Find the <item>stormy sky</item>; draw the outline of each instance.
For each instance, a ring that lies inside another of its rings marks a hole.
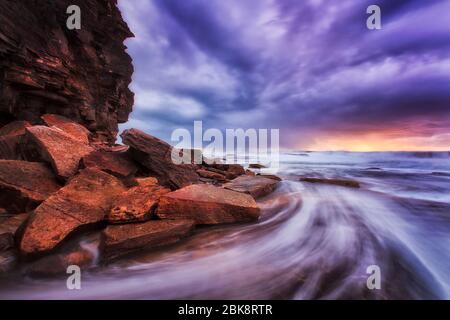
[[[136,127],[168,141],[173,129],[180,128],[192,129],[194,120],[202,120],[205,128],[231,128],[280,129],[280,142],[283,148],[321,150],[450,150],[450,1],[446,0],[228,0],[120,0],[119,5],[125,19],[136,37],[127,41],[128,51],[133,58],[135,71],[131,88],[136,94],[134,110],[130,121],[121,128]],[[366,26],[367,8],[371,3],[381,7],[382,30],[368,30]]]

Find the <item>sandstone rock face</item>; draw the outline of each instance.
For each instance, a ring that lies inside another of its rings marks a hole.
[[[195,220],[196,224],[204,225],[250,221],[258,219],[260,214],[260,210],[253,198],[249,195],[209,185],[192,185],[170,193],[161,197],[156,213],[161,219],[179,219],[183,218]]]
[[[124,255],[140,249],[147,249],[172,244],[187,236],[192,232],[194,225],[193,220],[152,220],[147,222],[138,224],[116,225],[111,225],[106,228],[104,232],[105,240],[104,245],[103,260],[112,260]]]
[[[160,197],[165,194],[170,192],[170,190],[159,185],[150,180],[146,180],[147,183],[141,180],[141,184],[128,190],[119,196],[114,202],[111,210],[108,216],[108,222],[115,224],[120,223],[141,222],[149,220],[153,215],[158,203]]]
[[[21,160],[22,158],[19,147],[22,138],[25,134],[26,128],[32,125],[26,121],[13,121],[0,129],[0,159],[13,160]]]
[[[28,211],[33,209],[60,188],[52,171],[44,163],[35,163],[22,161],[4,160],[0,160],[0,206],[10,213],[19,213]]]
[[[273,179],[266,178],[259,176],[251,177],[253,176],[241,176],[222,186],[227,189],[235,191],[249,194],[256,199],[267,195],[274,191],[278,183],[279,182]]]
[[[74,139],[69,135],[57,128],[51,128],[43,126],[34,126],[27,129],[27,137],[26,148],[35,150],[41,159],[50,162],[57,176],[63,179],[67,179],[74,175],[78,170],[81,158],[92,152],[94,149],[87,144]]]
[[[97,168],[115,176],[122,179],[130,178],[136,173],[138,169],[136,165],[126,152],[121,152],[95,151],[82,158],[83,167],[90,168]]]
[[[0,126],[15,120],[27,120],[34,124],[41,123],[40,116],[46,113],[59,114],[82,124],[109,142],[114,142],[118,129],[118,123],[126,121],[133,105],[133,95],[128,88],[133,70],[130,57],[125,51],[124,40],[132,35],[122,18],[116,0],[86,0],[78,1],[64,0],[52,1],[28,0],[26,1],[0,1],[0,102]],[[68,16],[65,11],[72,3],[81,7],[81,30],[68,30],[66,23]]]
[[[57,128],[63,131],[74,139],[82,142],[88,145],[89,141],[90,132],[83,126],[77,123],[76,123],[65,117],[52,114],[44,114],[41,118],[47,126]]]
[[[71,179],[69,183],[42,203],[31,215],[24,230],[20,245],[20,250],[23,255],[34,255],[46,252],[52,250],[70,235],[78,231],[99,223],[105,220],[106,214],[109,212],[113,199],[125,191],[123,184],[116,178],[99,170],[91,169],[85,169],[80,172],[80,174]]]
[[[130,147],[130,152],[134,159],[151,171],[151,173],[157,177],[161,184],[173,189],[177,189],[198,182],[198,176],[196,172],[196,166],[191,164],[183,164],[177,165],[172,162],[172,146],[161,140],[136,129],[131,129],[123,132],[121,136],[124,143]]]

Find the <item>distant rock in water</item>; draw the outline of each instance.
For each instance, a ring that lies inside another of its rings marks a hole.
[[[337,179],[316,178],[312,178],[304,177],[305,178],[300,178],[300,182],[301,181],[312,183],[319,183],[335,185],[347,187],[356,188],[360,188],[360,186],[359,182],[353,180]]]
[[[118,123],[126,122],[133,106],[133,94],[128,88],[133,70],[130,56],[125,51],[124,40],[133,36],[121,16],[116,0],[88,0],[76,2],[82,13],[82,30],[67,30],[66,23],[68,17],[66,10],[74,2],[69,0],[56,1],[0,1],[0,127],[14,120],[26,120],[34,124],[42,124],[41,116],[46,113],[59,114],[82,124],[94,133],[94,138],[109,142],[114,142],[118,131]]]

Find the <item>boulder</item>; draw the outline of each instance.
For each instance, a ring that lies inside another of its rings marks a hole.
[[[194,227],[194,222],[191,220],[152,220],[144,223],[121,225],[109,225],[104,231],[104,240],[102,260],[109,261],[138,250],[156,248],[177,242],[191,233]]]
[[[130,146],[130,153],[134,159],[145,167],[150,170],[151,174],[156,176],[162,185],[166,186],[174,190],[198,182],[198,176],[196,172],[196,166],[191,164],[176,164],[172,162],[172,153],[173,147],[161,140],[136,129],[130,129],[123,132],[121,136],[124,144]]]
[[[244,193],[251,195],[255,199],[266,196],[274,191],[278,183],[278,181],[271,179],[266,178],[259,176],[241,176],[222,186],[226,189]]]
[[[199,169],[198,171],[197,169],[197,174],[201,177],[208,179],[210,179],[220,181],[222,182],[227,180],[225,176],[225,175],[207,170],[203,169]]]
[[[76,233],[78,231],[99,225],[105,220],[113,201],[117,196],[125,191],[123,184],[116,178],[108,174],[96,169],[84,169],[76,176],[71,179],[68,184],[50,197],[39,206],[31,215],[24,229],[23,235],[20,244],[20,250],[23,255],[30,256],[48,252],[56,247],[69,236]]]
[[[206,184],[189,186],[162,196],[159,203],[156,213],[159,218],[164,219],[193,219],[197,224],[204,225],[250,221],[258,219],[260,214],[260,210],[255,201],[251,196],[241,193]]]
[[[13,160],[21,160],[22,158],[19,147],[22,138],[25,134],[25,129],[32,125],[26,121],[13,121],[0,129],[0,159]]]
[[[258,163],[252,163],[254,164],[250,164],[249,167],[249,168],[254,169],[262,169],[267,167],[263,165]]]
[[[126,152],[94,151],[82,158],[82,163],[85,168],[97,168],[115,176],[122,179],[129,179],[133,177],[139,169],[134,162],[129,156]]]
[[[29,216],[28,214],[19,214],[14,216],[0,220],[0,252],[8,250],[14,248],[16,234],[19,228]]]
[[[95,266],[98,261],[99,249],[101,242],[101,234],[97,232],[82,237],[78,237],[65,244],[56,252],[50,255],[45,256],[37,260],[27,264],[23,270],[24,273],[36,277],[48,277],[67,274],[67,268],[72,265],[78,266],[83,271]]]
[[[57,128],[69,135],[74,139],[84,143],[88,145],[89,141],[90,131],[83,126],[65,117],[53,114],[46,114],[40,117],[47,126]]]
[[[21,161],[11,160],[0,160],[0,207],[4,209],[9,213],[15,213],[26,212],[32,210],[43,201],[60,188],[53,173],[45,164],[41,163]]]
[[[93,148],[88,145],[87,144],[74,139],[69,135],[65,133],[61,130],[56,128],[51,128],[44,126],[34,126],[27,129],[27,139],[25,149],[29,148],[35,151],[39,158],[49,162],[52,166],[57,176],[63,179],[68,179],[78,172],[80,159],[93,151]]]
[[[258,173],[257,176],[263,177],[265,178],[272,179],[278,181],[282,181],[282,178],[279,177],[275,175],[269,174],[262,174]]]
[[[302,181],[312,183],[318,183],[335,185],[347,187],[356,188],[360,188],[360,186],[359,182],[352,180],[342,179],[338,179],[318,178],[314,178],[304,177],[299,179]]]
[[[217,163],[217,164],[206,165],[206,170],[218,173],[223,175],[229,180],[235,179],[238,176],[246,174],[246,171],[243,166],[242,166],[238,164],[224,164]]]
[[[131,188],[119,196],[117,198],[113,203],[112,208],[108,216],[108,223],[117,224],[135,222],[141,222],[149,220],[153,215],[158,203],[159,199],[162,195],[170,192],[170,189],[165,188],[157,184],[157,180],[153,178],[154,179],[138,179],[138,186]]]

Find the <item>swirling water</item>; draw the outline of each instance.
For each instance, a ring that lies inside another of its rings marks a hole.
[[[282,155],[280,173],[285,179],[274,193],[259,202],[264,212],[258,223],[200,229],[194,236],[179,244],[150,253],[144,251],[113,265],[82,273],[82,290],[67,290],[65,278],[36,279],[18,274],[11,277],[0,286],[0,298],[41,299],[334,299],[450,299],[450,157],[448,153],[347,153],[343,152],[315,153],[294,152]],[[322,184],[313,184],[299,181],[300,176],[353,179],[361,183],[360,189]],[[370,290],[367,286],[367,266],[378,265],[381,273],[381,289]]]

